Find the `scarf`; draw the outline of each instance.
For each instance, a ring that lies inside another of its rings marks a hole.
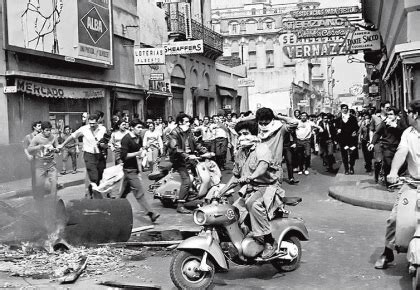
[[[261,140],[265,140],[266,139],[278,132],[278,131],[283,125],[283,123],[279,120],[274,120],[271,122],[266,126],[259,125],[259,137]]]

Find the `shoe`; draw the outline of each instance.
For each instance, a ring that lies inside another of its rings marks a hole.
[[[382,254],[376,262],[374,268],[377,269],[386,269],[388,267],[388,263],[392,262],[394,260],[393,253],[392,256],[388,256],[388,257],[384,254]]]
[[[298,175],[302,175],[303,173],[304,172],[300,171],[299,170]]]
[[[160,214],[159,213],[153,212],[150,216],[149,214],[150,220],[154,223],[160,216]]]
[[[182,205],[178,204],[177,211],[178,213],[185,214],[190,214],[193,212],[189,210],[184,207],[184,205]]]
[[[350,175],[354,175],[354,169],[350,169],[349,172]]]
[[[307,170],[305,170],[304,173],[305,175],[309,175],[309,171]]]
[[[73,170],[72,173],[72,174],[76,174],[77,172],[77,170]]]
[[[298,168],[294,168],[293,171],[295,173],[299,172],[299,169]]]
[[[66,170],[63,170],[59,173],[62,175],[66,175],[67,174]]]
[[[345,175],[349,175],[349,171],[347,169],[345,172]]]
[[[272,244],[266,243],[263,251],[261,257],[263,259],[267,259],[272,257],[276,253],[277,247],[277,243]]]
[[[294,180],[296,179],[292,178],[288,180],[290,181],[288,183],[291,185],[299,183],[299,180]]]

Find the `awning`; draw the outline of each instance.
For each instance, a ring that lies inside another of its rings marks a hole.
[[[219,87],[218,91],[220,96],[223,96],[233,98],[233,95],[231,91],[226,89],[220,89]]]
[[[148,92],[147,90],[147,94],[150,96],[151,95],[159,96],[167,98],[173,97],[173,94],[170,92],[157,91],[153,91],[149,90]]]
[[[38,82],[21,79],[15,79],[15,84],[17,88],[17,91],[41,97],[52,98],[63,98],[80,99],[84,99],[105,98],[105,89],[99,88],[88,88],[72,87],[68,87],[46,84]]]
[[[215,92],[211,92],[207,90],[198,88],[194,90],[193,95],[193,96],[197,97],[214,98],[216,97],[216,93]]]
[[[122,99],[133,100],[137,101],[142,99],[142,95],[138,94],[129,93],[123,92],[116,92],[115,94],[116,98]]]

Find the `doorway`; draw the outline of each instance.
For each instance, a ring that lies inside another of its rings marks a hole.
[[[154,97],[149,97],[146,102],[146,119],[155,119],[159,117],[165,120],[167,116],[166,115],[166,98]]]

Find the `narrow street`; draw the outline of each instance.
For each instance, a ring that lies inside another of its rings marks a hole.
[[[231,269],[228,273],[217,273],[215,280],[215,289],[291,289],[411,289],[411,280],[407,272],[407,267],[404,254],[397,255],[395,264],[387,270],[382,271],[373,269],[374,262],[382,250],[385,222],[389,212],[352,206],[335,200],[328,196],[328,187],[334,184],[335,179],[333,174],[325,173],[319,158],[314,156],[312,169],[309,176],[298,176],[300,183],[293,186],[284,184],[288,196],[302,196],[303,202],[297,206],[290,208],[292,215],[304,218],[309,231],[310,241],[301,243],[304,251],[300,268],[293,272],[287,273],[279,273],[270,265],[260,266],[242,266],[230,265]],[[139,261],[130,261],[131,270],[123,275],[119,273],[108,273],[95,279],[80,278],[71,288],[78,289],[101,289],[105,286],[96,285],[97,281],[106,281],[111,280],[159,285],[163,289],[175,289],[168,274],[172,251],[156,251],[152,250]],[[79,198],[83,191],[83,186],[75,186],[63,189],[58,193],[65,199]],[[16,282],[20,279],[20,285],[53,286],[48,280],[38,280],[26,279],[25,283],[21,279],[9,277]],[[141,215],[140,209],[131,195],[129,195],[135,217],[135,226],[145,220]],[[163,215],[158,225],[159,228],[171,227],[171,219]],[[173,209],[162,209],[159,201],[154,200],[152,205],[173,216]]]

